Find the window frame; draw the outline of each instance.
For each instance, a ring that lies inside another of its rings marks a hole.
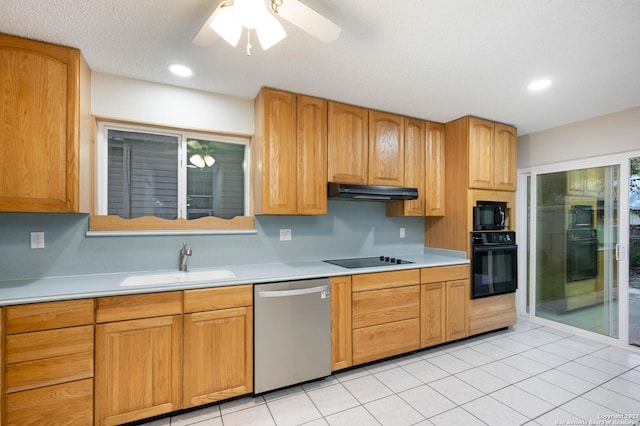
[[[244,233],[248,231],[255,231],[254,219],[252,215],[251,192],[251,137],[247,136],[193,131],[188,129],[170,128],[166,127],[104,120],[97,120],[97,129],[95,149],[95,178],[94,211],[90,218],[88,235],[97,235],[101,233],[119,234],[154,233],[227,233],[231,232]],[[164,135],[178,138],[178,212],[178,218],[173,220],[150,216],[128,219],[108,214],[108,130],[128,131]],[[244,145],[244,215],[228,219],[212,216],[196,219],[187,219],[187,142],[191,139],[195,139]]]

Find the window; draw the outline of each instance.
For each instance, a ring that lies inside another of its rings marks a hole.
[[[96,211],[98,215],[108,215],[126,219],[153,217],[172,220],[177,219],[191,220],[209,216],[224,219],[247,215],[249,201],[247,160],[249,155],[249,139],[218,135],[198,134],[186,131],[167,131],[154,128],[101,123],[98,132],[97,196]]]

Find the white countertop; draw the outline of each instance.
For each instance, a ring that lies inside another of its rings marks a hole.
[[[20,280],[0,281],[0,306],[40,302],[109,296],[192,289],[245,284],[258,284],[267,282],[284,281],[388,271],[466,264],[470,261],[463,256],[450,255],[445,252],[425,250],[424,254],[407,255],[399,256],[404,260],[414,262],[409,264],[349,269],[319,261],[293,262],[234,265],[205,268],[190,269],[191,272],[229,270],[235,274],[235,278],[225,278],[214,280],[200,280],[187,283],[149,284],[130,286],[120,286],[124,280],[133,276],[179,273],[175,270],[146,271],[84,275],[62,276]]]

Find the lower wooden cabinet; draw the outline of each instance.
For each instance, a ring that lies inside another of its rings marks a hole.
[[[181,408],[182,373],[181,347],[182,335],[182,315],[157,317],[105,323],[96,325],[96,382],[95,425],[116,425],[167,413]]]
[[[352,361],[355,365],[415,350],[420,347],[420,278],[419,269],[357,275],[352,277]]]
[[[469,311],[469,334],[473,335],[505,327],[515,324],[517,319],[516,316],[515,293],[511,293],[501,295],[471,300]]]
[[[0,330],[4,327],[2,338],[2,373],[0,377],[3,409],[0,417],[1,425],[41,425],[46,424],[87,425],[93,422],[94,369],[93,299],[74,301],[49,302],[6,307],[1,311]]]
[[[253,325],[252,286],[243,286],[185,291],[185,311],[204,310],[200,312],[186,313],[184,317],[184,363],[183,408],[188,408],[249,393],[253,391]]]
[[[428,268],[422,268],[421,274],[421,348],[463,338],[469,336],[468,319],[468,302],[470,298],[469,275],[469,264],[452,266]]]
[[[351,309],[352,299],[351,276],[330,277],[331,303],[331,367],[332,371],[343,369],[352,366],[352,326]]]

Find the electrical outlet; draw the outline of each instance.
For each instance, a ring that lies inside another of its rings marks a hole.
[[[405,228],[400,228],[400,237],[401,239],[405,238]]]
[[[45,248],[45,245],[44,232],[31,232],[30,234],[31,246],[32,249],[36,249]]]
[[[292,229],[280,229],[280,241],[289,241],[292,239],[291,230]]]

